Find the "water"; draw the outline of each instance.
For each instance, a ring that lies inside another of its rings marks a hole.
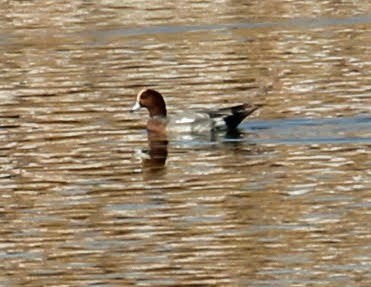
[[[202,1],[187,3],[131,1],[63,2],[56,4],[51,1],[13,1],[1,4],[0,61],[0,186],[0,286],[317,286],[371,286],[370,230],[371,57],[371,13],[368,1],[310,2],[253,1],[248,2]],[[144,87],[153,87],[165,95],[170,112],[187,108],[210,108],[245,102],[263,105],[233,134],[208,134],[158,141],[148,138],[145,129],[147,112],[129,113],[138,91]]]

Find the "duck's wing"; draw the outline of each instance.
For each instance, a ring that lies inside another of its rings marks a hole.
[[[214,130],[234,130],[241,122],[245,118],[261,106],[258,105],[243,104],[215,110],[203,110],[179,111],[170,117],[168,128],[175,132],[191,132],[200,133]]]

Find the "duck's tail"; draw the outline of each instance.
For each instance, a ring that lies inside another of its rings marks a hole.
[[[221,118],[223,119],[225,124],[229,130],[236,129],[239,124],[249,115],[255,111],[257,109],[261,107],[261,105],[253,105],[245,103],[245,104],[235,106],[227,108],[223,108],[216,111],[212,113],[210,113],[211,118],[218,119],[216,118]],[[216,127],[218,130],[218,125]]]

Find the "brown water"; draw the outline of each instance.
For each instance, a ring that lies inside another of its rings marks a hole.
[[[1,4],[0,61],[0,187],[0,286],[358,286],[371,286],[371,195],[371,7],[368,1],[248,1],[196,1],[190,2],[152,1],[41,1],[7,1]],[[169,139],[169,143],[147,139],[145,128],[147,113],[132,114],[128,112],[138,91],[145,86],[159,89],[166,97],[170,112],[181,108],[208,108],[246,101],[265,105],[240,127],[240,135],[223,135]],[[152,158],[144,159],[138,154],[149,147]]]

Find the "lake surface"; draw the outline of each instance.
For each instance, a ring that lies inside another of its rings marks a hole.
[[[370,1],[243,1],[59,1],[41,1],[6,1],[0,4],[0,142],[0,286],[366,286],[371,286],[371,15]],[[211,108],[245,102],[263,105],[233,134],[209,134],[154,141],[145,132],[147,112],[129,113],[138,92],[145,87],[157,89],[166,97],[169,112],[187,108]]]

